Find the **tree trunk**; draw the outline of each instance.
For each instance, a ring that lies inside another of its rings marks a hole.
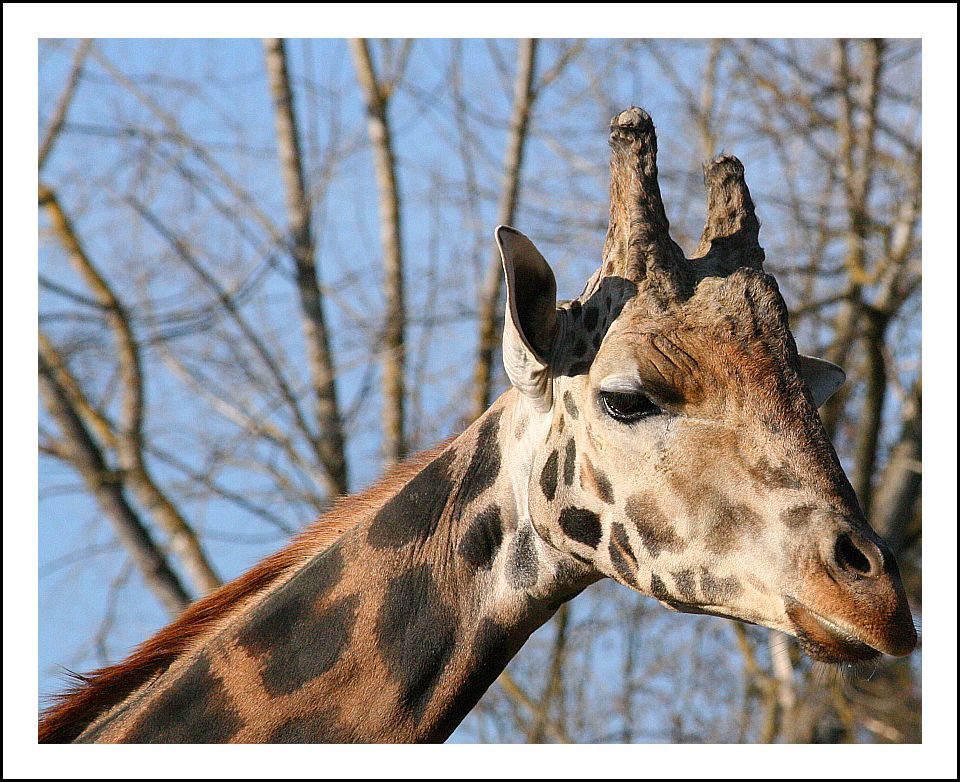
[[[518,43],[518,63],[514,89],[514,101],[498,207],[497,224],[510,225],[514,221],[520,185],[520,178],[531,110],[534,101],[533,80],[536,64],[537,39],[525,39]],[[478,352],[474,370],[472,418],[477,418],[489,407],[491,394],[493,357],[499,344],[498,326],[502,323],[500,296],[503,278],[503,269],[498,251],[493,249],[480,300],[478,331]]]
[[[389,91],[378,80],[366,39],[353,39],[350,44],[355,66],[364,96],[379,192],[380,208],[380,230],[384,279],[383,283],[386,314],[383,344],[382,386],[383,406],[382,413],[383,457],[387,465],[400,461],[406,454],[404,422],[405,324],[404,282],[402,252],[401,202],[396,173],[396,163],[388,114]]]
[[[323,468],[326,487],[330,495],[346,494],[349,489],[347,462],[344,447],[344,435],[335,381],[335,372],[325,320],[322,294],[319,285],[315,257],[315,243],[312,233],[312,207],[306,185],[292,90],[290,83],[284,41],[280,39],[266,39],[264,45],[275,114],[275,122],[283,183],[285,188],[291,250],[296,268],[296,278],[302,310],[302,322],[314,395],[314,404],[317,429],[317,452]]]

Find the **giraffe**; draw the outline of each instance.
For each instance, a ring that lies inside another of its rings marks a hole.
[[[536,628],[589,585],[608,576],[676,611],[702,613],[763,625],[794,635],[810,658],[832,663],[911,653],[917,637],[894,557],[865,519],[816,410],[844,381],[839,367],[798,353],[778,286],[762,268],[759,224],[739,160],[723,155],[704,166],[709,214],[700,244],[689,261],[671,238],[657,179],[655,130],[648,113],[632,106],[611,120],[611,206],[601,265],[577,299],[557,304],[554,272],[529,238],[505,225],[495,231],[507,282],[502,356],[511,387],[462,434],[407,462],[366,492],[338,501],[333,510],[288,547],[197,604],[122,661],[82,679],[41,718],[42,742],[438,742],[449,736]]]

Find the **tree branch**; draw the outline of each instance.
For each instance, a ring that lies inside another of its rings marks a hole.
[[[497,213],[497,224],[509,225],[514,222],[520,186],[520,180],[530,116],[534,100],[533,81],[536,64],[537,39],[525,39],[518,42],[517,67],[514,85],[514,100]],[[480,299],[478,319],[478,353],[474,368],[472,418],[478,418],[490,404],[492,377],[493,357],[499,342],[497,328],[501,321],[500,301],[503,273],[499,252],[493,250]]]
[[[346,494],[349,487],[342,418],[338,402],[333,358],[331,354],[315,257],[315,243],[312,233],[312,215],[310,199],[307,191],[292,89],[290,84],[285,46],[282,39],[265,39],[264,44],[275,115],[275,122],[282,175],[286,196],[291,249],[296,268],[296,278],[302,313],[302,321],[314,394],[315,415],[318,429],[318,455],[324,469],[328,491],[331,495]]]
[[[151,536],[147,528],[125,497],[120,475],[109,467],[102,451],[70,403],[69,393],[57,382],[57,373],[45,360],[42,354],[38,354],[40,386],[47,408],[58,424],[72,451],[71,463],[80,473],[94,496],[112,523],[116,535],[130,556],[148,586],[171,615],[176,615],[191,602],[191,598]]]
[[[533,720],[527,731],[528,743],[542,743],[548,723],[551,722],[549,714],[552,702],[560,694],[563,678],[563,668],[567,639],[567,630],[569,622],[569,603],[564,603],[558,611],[556,621],[556,633],[550,659],[550,665],[546,679],[546,684]],[[562,732],[562,727],[557,729]]]
[[[512,701],[535,714],[538,710],[538,706],[520,686],[509,672],[505,671],[500,674],[497,680],[505,692]],[[545,731],[550,734],[558,743],[567,744],[572,742],[563,730],[548,721],[544,727]]]
[[[119,425],[112,435],[124,476],[140,501],[148,509],[169,538],[171,547],[180,558],[193,583],[202,594],[217,588],[221,583],[192,528],[176,507],[160,489],[150,472],[144,459],[143,444],[144,397],[142,365],[139,348],[126,309],[109,284],[90,259],[52,189],[40,183],[38,201],[46,211],[56,236],[67,251],[74,266],[104,309],[117,346],[117,357],[123,397]],[[51,361],[61,374],[67,374],[66,363],[59,357]],[[40,341],[50,355],[55,352],[49,340]],[[71,380],[68,387],[80,394],[79,384]],[[82,409],[92,409],[92,405],[84,404]]]
[[[886,466],[876,487],[873,505],[872,523],[898,556],[910,543],[917,539],[920,533],[920,518],[912,512],[921,494],[922,480],[922,402],[921,379],[917,378],[906,404],[899,439],[892,449]]]
[[[67,82],[48,125],[38,152],[38,169],[42,171],[56,142],[59,137],[65,122],[68,111],[80,81],[84,63],[89,52],[92,40],[83,38],[75,51],[70,72],[67,78]]]
[[[353,39],[350,44],[359,83],[363,92],[379,190],[380,208],[380,230],[384,277],[384,294],[386,309],[382,378],[383,409],[382,414],[384,460],[388,465],[400,461],[406,453],[404,420],[405,312],[400,192],[397,180],[397,169],[389,118],[387,89],[378,80],[366,39]]]

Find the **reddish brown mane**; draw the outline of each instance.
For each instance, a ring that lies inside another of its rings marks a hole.
[[[288,546],[265,559],[246,573],[191,605],[175,620],[139,646],[124,661],[100,669],[88,675],[76,675],[75,685],[55,697],[55,703],[41,715],[38,740],[42,743],[66,743],[76,738],[99,716],[119,703],[156,674],[167,668],[180,655],[191,650],[204,635],[245,601],[274,584],[284,576],[327,548],[343,533],[395,494],[416,474],[446,448],[448,440],[434,448],[415,455],[389,472],[383,479],[359,494],[339,498],[327,513],[293,540]]]

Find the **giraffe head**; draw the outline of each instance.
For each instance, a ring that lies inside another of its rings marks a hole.
[[[834,662],[868,659],[881,652],[903,656],[915,647],[916,635],[894,556],[866,521],[816,410],[843,382],[843,371],[830,363],[799,354],[789,329],[787,310],[774,278],[763,272],[758,223],[739,160],[724,155],[705,167],[709,218],[694,259],[687,260],[671,239],[657,181],[656,138],[649,115],[632,107],[611,122],[611,211],[602,264],[577,300],[557,306],[554,274],[531,240],[506,226],[496,231],[506,273],[508,301],[503,342],[505,366],[531,424],[517,428],[528,441],[523,475],[526,511],[539,535],[550,545],[596,570],[677,610],[738,618],[794,634],[812,658]]]

